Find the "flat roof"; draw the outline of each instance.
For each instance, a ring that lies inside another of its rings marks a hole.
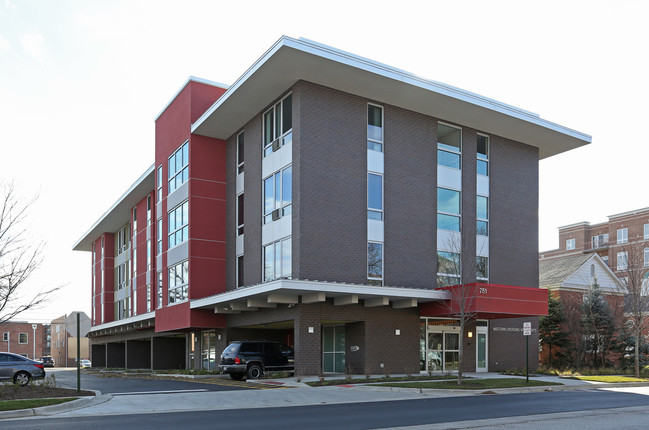
[[[73,250],[80,251],[91,251],[92,242],[96,240],[100,235],[106,232],[115,232],[130,220],[131,213],[131,209],[155,188],[155,165],[151,165],[129,188],[91,227],[73,246]]]
[[[591,136],[543,119],[539,115],[483,96],[432,80],[425,79],[411,73],[302,38],[298,39],[283,36],[246,71],[192,126],[192,133],[222,139],[229,138],[247,121],[278,98],[299,80],[304,80],[380,102],[429,115],[439,119],[471,127],[484,132],[497,135],[539,148],[540,159],[545,158],[591,143]]]

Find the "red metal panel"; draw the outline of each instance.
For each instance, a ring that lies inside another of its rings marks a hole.
[[[190,302],[185,302],[155,310],[155,331],[159,332],[188,329],[192,328],[224,328],[226,321],[224,315],[215,314],[213,311],[199,310],[190,310]]]
[[[447,301],[441,301],[426,303],[420,306],[420,316],[436,317],[451,317],[457,315],[461,309],[461,304],[465,302],[465,313],[475,313],[476,317],[480,319],[509,318],[527,316],[538,316],[547,315],[548,310],[547,297],[547,291],[542,289],[479,283],[460,285],[445,288],[451,295],[451,299]]]

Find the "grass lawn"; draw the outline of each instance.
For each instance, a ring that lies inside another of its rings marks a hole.
[[[606,375],[595,375],[591,376],[572,376],[569,378],[574,379],[596,382],[615,383],[638,382],[649,382],[649,379],[638,378],[626,376]]]
[[[76,398],[51,398],[49,399],[37,399],[15,400],[0,401],[0,411],[5,411],[25,409],[54,405],[78,399]]]
[[[320,381],[304,382],[308,385],[313,387],[338,385],[353,384],[362,384],[386,382],[418,381],[445,380],[456,380],[458,376],[452,375],[436,375],[434,376],[415,376],[393,377],[388,376],[384,377],[368,378],[350,378],[330,380],[326,380],[324,379]]]
[[[524,387],[559,385],[564,385],[560,383],[547,382],[536,380],[530,380],[528,384],[525,379],[511,378],[475,379],[463,380],[462,385],[458,385],[455,377],[454,380],[438,381],[425,381],[406,383],[392,383],[376,384],[379,386],[409,388],[440,389],[463,389],[467,390]]]

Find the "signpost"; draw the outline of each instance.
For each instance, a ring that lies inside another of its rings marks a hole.
[[[531,334],[531,322],[524,322],[523,325],[523,335],[525,336],[526,340],[526,382],[529,383],[529,337]]]

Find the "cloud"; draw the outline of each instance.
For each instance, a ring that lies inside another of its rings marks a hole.
[[[13,2],[9,0],[5,0],[5,4],[7,7],[8,8],[12,10],[16,10],[16,6]]]
[[[30,56],[39,61],[44,61],[46,52],[45,47],[45,38],[39,33],[31,33],[24,35],[21,39],[21,44],[25,53]]]
[[[3,53],[8,53],[11,49],[11,44],[8,39],[7,39],[0,35],[0,54]]]

